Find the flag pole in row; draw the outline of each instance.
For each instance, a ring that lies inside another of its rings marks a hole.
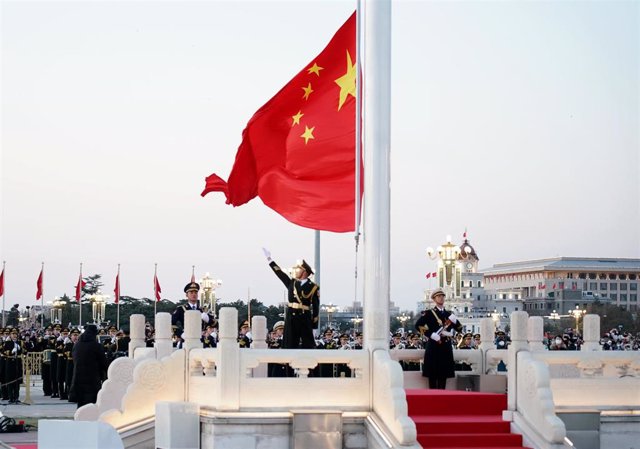
[[[120,268],[120,264],[118,264],[117,274],[116,279],[114,291],[114,296],[115,302],[117,306],[117,319],[116,326],[119,330],[120,328],[120,315],[119,310],[120,304],[119,306],[120,298],[120,284],[119,280]]]
[[[37,286],[36,301],[40,299],[44,302],[43,282],[43,278],[44,262],[42,262],[41,267],[41,272],[38,278],[37,282]],[[44,313],[42,316],[42,320],[41,322],[43,328],[44,326]]]
[[[3,330],[6,326],[5,309],[5,301],[4,282],[4,278],[6,261],[3,261],[3,265],[2,272],[0,275],[0,294],[2,297],[2,324]]]

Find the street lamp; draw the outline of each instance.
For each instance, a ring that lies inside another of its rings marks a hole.
[[[62,322],[62,310],[66,304],[66,300],[62,300],[56,296],[52,303],[53,306],[51,310],[51,322],[59,324]]]
[[[359,325],[363,320],[364,319],[357,316],[351,319],[352,324],[353,323],[356,334],[358,331],[358,327]]]
[[[332,315],[332,314],[338,310],[337,306],[331,303],[323,306],[322,305],[322,310],[324,310],[327,314],[328,320],[327,327],[331,327]]]
[[[458,295],[460,289],[461,269],[459,259],[466,259],[473,250],[469,245],[465,245],[463,249],[452,243],[451,235],[447,235],[445,244],[441,245],[435,250],[431,247],[427,248],[426,253],[429,258],[433,260],[438,259],[438,283],[441,288],[449,290],[450,295],[454,297]]]
[[[400,322],[402,326],[403,332],[405,329],[405,323],[409,320],[410,316],[409,316],[404,313],[401,313],[403,314],[397,317],[397,318]]]
[[[575,329],[577,333],[579,329],[579,320],[585,313],[586,315],[586,310],[582,309],[581,308],[580,310],[578,305],[576,305],[575,309],[570,310],[569,313],[570,315],[574,316],[574,317],[576,321],[576,325]]]
[[[499,326],[498,323],[500,322],[501,314],[496,311],[498,310],[494,309],[494,311],[488,315],[492,318],[492,319],[494,323],[494,328],[496,328],[496,330]]]
[[[89,295],[89,299],[92,303],[92,316],[94,324],[98,324],[103,322],[105,317],[106,301],[109,297],[108,295],[103,295],[99,289],[95,294]]]
[[[209,309],[212,313],[215,319],[216,315],[216,298],[215,294],[216,288],[222,286],[222,280],[215,280],[211,278],[209,273],[207,272],[200,281],[201,286],[203,291],[201,295],[201,302],[203,307],[208,304]]]

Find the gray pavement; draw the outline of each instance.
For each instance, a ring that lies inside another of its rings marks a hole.
[[[36,377],[35,382],[33,382],[30,390],[32,405],[24,404],[26,391],[24,384],[21,388],[20,395],[21,404],[9,404],[5,401],[0,402],[0,411],[2,415],[12,418],[17,422],[24,420],[26,424],[30,424],[35,426],[26,432],[14,433],[0,433],[0,441],[6,445],[37,443],[37,421],[40,419],[72,419],[77,408],[77,404],[62,400],[45,396],[43,393],[41,380]]]

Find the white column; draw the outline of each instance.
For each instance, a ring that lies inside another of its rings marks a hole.
[[[219,331],[220,338],[217,348],[219,355],[219,363],[217,369],[217,375],[220,379],[220,392],[219,390],[220,404],[219,409],[228,411],[233,410],[238,410],[240,405],[240,375],[246,375],[240,372],[240,351],[237,339],[237,326],[238,314],[237,309],[229,307],[225,307],[220,310]]]
[[[161,312],[156,314],[155,324],[156,322],[155,335],[155,341],[154,345],[156,349],[156,358],[159,360],[171,354],[173,350],[171,320],[171,314],[165,312]]]
[[[582,351],[601,351],[603,347],[599,344],[600,336],[600,317],[595,314],[588,314],[584,316],[583,323],[583,337],[584,343],[581,348]]]
[[[141,314],[134,314],[130,316],[130,336],[131,340],[129,344],[128,357],[133,358],[134,356],[135,348],[146,347],[145,336],[145,316]]]
[[[267,334],[268,330],[266,317],[262,316],[253,316],[252,319],[251,326],[252,338],[251,349],[267,349],[268,346],[266,342]],[[253,369],[253,377],[267,377],[268,373],[268,364],[264,363]]]
[[[507,375],[508,381],[508,409],[515,412],[517,404],[516,402],[517,394],[517,364],[516,357],[518,352],[523,351],[528,351],[527,333],[528,323],[528,314],[523,311],[517,311],[511,313],[510,332],[511,342],[508,349],[508,363],[507,367],[508,371]]]
[[[191,349],[202,348],[201,335],[201,325],[202,321],[200,312],[196,310],[187,310],[184,315],[184,328],[183,337],[184,341],[183,348],[187,349],[187,351]]]
[[[481,343],[479,349],[485,351],[492,349],[496,349],[494,342],[494,336],[495,326],[491,318],[482,318],[480,321],[480,327]]]
[[[363,2],[364,20],[364,41],[363,82],[364,100],[363,104],[364,118],[363,122],[364,164],[364,218],[363,225],[364,269],[364,319],[363,323],[365,348],[372,352],[377,349],[388,350],[389,345],[390,255],[390,97],[391,59],[391,4],[389,0]]]
[[[545,349],[545,347],[542,341],[544,337],[544,327],[543,318],[539,316],[528,317],[527,339],[530,351],[541,351]]]

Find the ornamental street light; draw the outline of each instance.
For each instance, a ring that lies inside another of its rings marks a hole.
[[[353,318],[351,318],[351,322],[353,323],[355,332],[357,333],[359,324],[363,321],[363,320],[364,319],[357,316]]]
[[[585,314],[586,314],[586,310],[582,309],[581,308],[580,310],[578,305],[576,305],[575,309],[570,310],[569,313],[571,315],[575,318],[576,322],[576,323],[575,329],[577,333],[579,329],[579,321],[581,317]]]
[[[50,310],[51,314],[51,322],[55,324],[60,324],[62,321],[62,313],[63,309],[66,304],[66,300],[62,300],[56,296],[52,302],[52,309]]]
[[[452,243],[451,235],[447,235],[445,244],[441,245],[435,250],[431,247],[427,247],[426,254],[432,260],[438,260],[438,286],[444,289],[448,297],[455,297],[459,295],[461,284],[461,266],[458,259],[467,259],[473,250],[469,245],[465,245],[463,249]]]
[[[103,295],[99,289],[95,294],[87,296],[92,304],[92,316],[94,324],[99,324],[103,322],[105,317],[106,305],[106,300],[110,297],[107,295]]]
[[[216,280],[212,279],[209,273],[207,272],[200,281],[202,288],[201,299],[201,303],[203,307],[208,307],[215,319],[216,315],[216,297],[215,292],[218,287],[222,286],[222,280],[218,279]]]
[[[327,327],[331,327],[332,318],[332,314],[338,310],[337,306],[331,303],[322,306],[321,310],[326,311],[328,320]]]
[[[409,316],[404,313],[401,313],[403,314],[397,317],[397,318],[400,322],[402,326],[403,331],[405,330],[405,326],[406,322],[410,319],[410,316]]]

